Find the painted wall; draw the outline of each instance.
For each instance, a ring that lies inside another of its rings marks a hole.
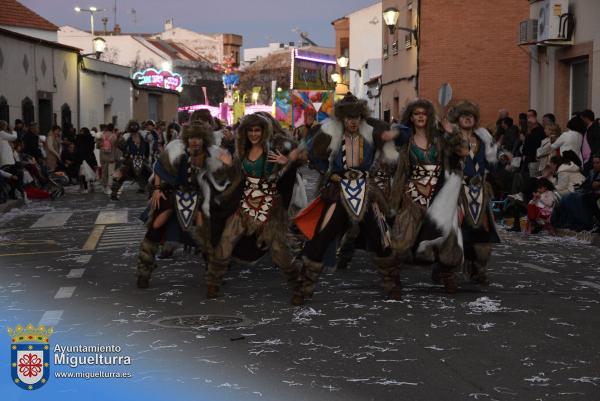
[[[83,61],[85,67],[81,73],[81,125],[90,128],[94,126],[99,127],[100,124],[113,122],[113,115],[117,118],[117,128],[124,128],[132,116],[132,86],[129,78],[130,68],[114,65],[87,58]]]
[[[383,22],[382,21],[382,3],[379,2],[356,11],[347,15],[349,22],[349,68],[361,71],[369,59],[380,59],[382,54],[382,44],[380,40]],[[360,98],[366,98],[366,89],[363,78],[359,73],[349,70],[349,81],[350,91]]]
[[[570,100],[571,95],[570,84],[570,65],[574,62],[587,58],[589,62],[588,76],[589,81],[588,90],[588,107],[600,115],[600,31],[598,27],[598,19],[600,15],[600,2],[596,0],[569,0],[569,12],[574,14],[575,20],[574,42],[573,46],[549,47],[529,46],[532,57],[530,72],[530,107],[538,110],[540,114],[552,112],[556,114],[560,124],[565,125],[571,113]],[[531,4],[530,11],[530,18],[537,18],[543,2],[539,1]]]
[[[406,104],[417,96],[416,87],[416,78],[410,78],[417,74],[417,47],[414,38],[409,42],[411,46],[407,48],[405,41],[408,33],[397,30],[391,35],[386,25],[382,22],[381,34],[383,47],[381,103],[381,118],[388,113],[390,119],[399,119],[402,110]],[[398,25],[413,28],[417,26],[418,0],[384,0],[382,8],[395,7],[400,11]]]
[[[48,93],[52,100],[52,113],[56,115],[56,120],[60,125],[61,108],[65,103],[70,107],[73,124],[77,122],[77,53],[37,44],[0,34],[0,50],[3,55],[3,62],[0,68],[0,96],[4,96],[8,100],[11,125],[16,118],[22,118],[21,102],[26,96],[31,99],[35,108],[35,120],[39,122],[38,95],[40,91]]]

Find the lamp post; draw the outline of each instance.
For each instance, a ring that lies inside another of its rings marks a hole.
[[[94,13],[99,12],[105,11],[105,9],[99,9],[93,6],[91,6],[88,8],[82,8],[77,6],[73,8],[77,13],[86,12],[90,13],[91,34],[92,38],[94,38]],[[95,39],[92,40],[95,41]]]
[[[402,27],[397,26],[398,19],[401,11],[394,7],[390,7],[383,11],[383,18],[385,23],[388,28],[390,35],[392,35],[395,33],[396,29],[404,31],[411,33],[414,38],[418,47],[418,33],[417,29]]]
[[[344,70],[348,70],[356,72],[360,78],[362,75],[362,71],[358,69],[348,68],[349,62],[349,58],[345,56],[340,56],[342,57],[337,58],[337,62],[341,69],[342,69],[342,73]]]

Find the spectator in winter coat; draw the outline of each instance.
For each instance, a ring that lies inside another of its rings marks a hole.
[[[586,174],[592,169],[592,155],[600,153],[600,124],[596,122],[594,112],[590,110],[585,110],[579,114],[581,119],[584,122],[586,129],[583,140],[582,147],[582,151],[584,170]]]
[[[581,151],[583,138],[583,134],[585,131],[585,126],[582,120],[577,117],[573,117],[567,124],[567,131],[563,132],[551,146],[554,150],[558,149],[561,155],[567,151],[573,151],[582,163],[583,161]]]
[[[33,122],[28,124],[27,128],[23,136],[23,142],[24,146],[23,153],[28,155],[35,159],[38,164],[41,164],[43,160],[43,155],[40,147],[39,140],[39,128],[37,123]]]
[[[551,145],[556,141],[561,132],[559,126],[555,124],[548,124],[544,126],[546,137],[542,142],[541,145],[536,152],[537,159],[539,163],[539,172],[543,172],[553,154],[557,152],[552,149]]]
[[[556,172],[557,181],[556,182],[556,190],[561,196],[565,196],[570,193],[574,193],[585,180],[585,177],[581,174],[580,161],[573,151],[567,151],[559,158],[561,159],[553,161],[558,165]]]
[[[110,194],[110,187],[112,184],[112,175],[115,169],[116,159],[116,150],[117,136],[114,132],[114,128],[113,124],[108,124],[104,129],[100,137],[97,141],[97,145],[100,154],[101,182],[102,185],[106,194]]]

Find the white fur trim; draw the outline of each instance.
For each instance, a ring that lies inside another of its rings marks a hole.
[[[494,140],[491,134],[484,128],[480,127],[475,130],[474,132],[480,140],[484,143],[485,149],[485,154],[487,162],[491,164],[496,164],[498,161],[497,157],[498,149],[497,145]]]
[[[458,226],[458,201],[461,189],[463,187],[461,175],[453,174],[446,175],[446,181],[435,197],[426,214],[426,218],[433,222],[438,229],[442,232],[442,236],[432,240],[423,241],[418,245],[417,253],[421,253],[431,246],[441,246],[449,236],[451,232],[455,232],[459,244],[462,250],[463,245],[462,240],[462,234]]]
[[[165,150],[167,153],[169,162],[172,166],[176,166],[176,162],[181,156],[185,154],[185,146],[184,142],[180,139],[170,141],[165,148]]]
[[[393,141],[388,141],[390,142],[385,142],[382,147],[382,152],[381,156],[382,156],[384,161],[388,163],[393,163],[398,161],[399,157],[399,153],[397,150]]]
[[[219,168],[223,167],[223,162],[219,158],[220,154],[225,150],[215,145],[213,145],[208,148],[208,157],[206,161],[207,166],[210,172],[216,172]]]
[[[291,203],[297,207],[301,209],[305,208],[308,204],[307,193],[306,195],[306,190],[302,176],[298,173],[296,173],[296,181],[293,190],[292,199]]]

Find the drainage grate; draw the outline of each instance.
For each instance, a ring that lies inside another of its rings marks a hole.
[[[204,329],[227,328],[240,326],[247,323],[247,320],[242,316],[202,315],[187,315],[183,316],[174,316],[160,319],[152,323],[164,328],[181,328]]]

